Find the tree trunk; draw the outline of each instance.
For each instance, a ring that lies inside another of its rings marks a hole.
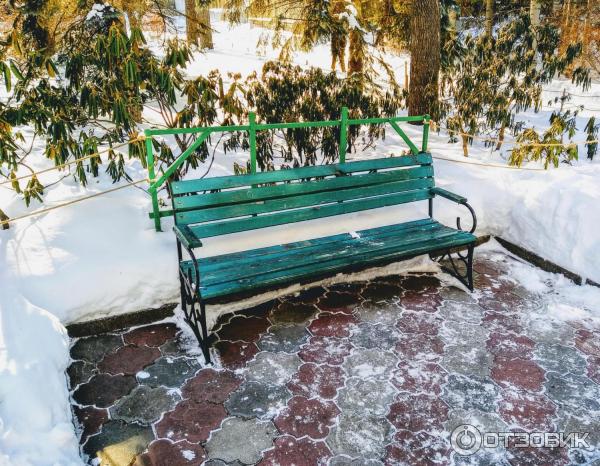
[[[208,6],[202,7],[199,12],[199,19],[201,31],[200,43],[201,49],[213,49],[214,47],[212,35],[212,31],[210,17],[210,11]]]
[[[189,45],[198,45],[199,39],[201,34],[197,8],[196,4],[196,0],[185,0],[186,31],[186,38]]]
[[[348,71],[349,76],[350,74],[363,71],[365,54],[362,32],[356,29],[351,29],[349,35],[349,44]]]
[[[494,0],[486,0],[486,18],[485,25],[486,33],[490,36],[491,36],[493,31],[494,17]]]
[[[464,157],[468,157],[469,155],[469,148],[468,150],[469,142],[469,137],[465,135],[461,135],[463,152]]]
[[[413,8],[410,20],[410,48],[411,59],[408,104],[408,110],[410,116],[429,114],[435,117],[437,113],[439,89],[440,51],[440,6],[438,0],[413,0]]]
[[[505,137],[505,135],[506,125],[503,123],[499,132],[497,144],[495,148],[496,151],[499,151],[501,148],[503,144]]]

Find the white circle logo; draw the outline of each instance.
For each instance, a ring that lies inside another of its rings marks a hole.
[[[453,449],[459,454],[465,456],[471,455],[477,452],[481,448],[482,442],[482,436],[479,430],[474,426],[467,424],[463,424],[455,428],[451,435],[450,442]]]

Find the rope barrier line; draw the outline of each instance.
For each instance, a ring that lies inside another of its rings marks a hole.
[[[500,168],[518,170],[541,171],[548,171],[542,168],[528,167],[523,167],[490,163],[478,162],[448,158],[432,155],[432,158],[451,162],[465,164],[470,165],[474,165],[489,168]]]
[[[131,140],[96,152],[55,166],[25,175],[13,178],[0,182],[0,186],[24,179],[29,178],[45,173],[52,171],[61,169],[88,159],[94,158],[110,151],[116,149],[126,146],[132,143],[145,140],[145,136],[141,136]]]
[[[120,186],[86,196],[81,197],[67,202],[39,210],[23,215],[0,221],[0,227],[26,218],[35,217],[54,210],[71,205],[81,202],[126,188],[134,186],[146,182],[150,182],[148,178],[127,183],[127,184]]]

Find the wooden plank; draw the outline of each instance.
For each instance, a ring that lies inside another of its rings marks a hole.
[[[177,213],[175,217],[178,224],[193,224],[246,216],[303,208],[345,201],[358,202],[366,198],[390,195],[418,190],[428,190],[434,183],[432,178],[425,178],[414,180],[404,181],[333,191],[328,191],[319,193],[299,195],[277,199],[219,207]]]
[[[421,153],[416,156],[409,156],[382,158],[316,166],[309,166],[286,170],[280,170],[257,173],[258,174],[232,175],[192,180],[177,181],[171,183],[172,192],[176,195],[223,189],[227,189],[245,186],[318,177],[339,175],[372,170],[376,170],[424,165],[432,165],[431,154]]]
[[[244,260],[249,260],[255,257],[264,256],[270,256],[275,254],[315,247],[321,247],[332,243],[354,238],[348,233],[341,234],[284,244],[271,246],[247,251],[243,251],[215,256],[205,257],[199,260],[203,268],[208,267],[209,269],[215,265],[227,262],[232,263]],[[430,218],[393,225],[389,225],[355,232],[362,238],[366,238],[383,237],[390,234],[401,235],[410,230],[426,226],[436,226],[440,223]]]
[[[268,214],[256,217],[245,218],[207,224],[189,226],[198,239],[250,230],[320,218],[373,209],[433,198],[428,190],[418,190],[373,198],[302,209]]]
[[[442,188],[436,187],[430,189],[432,193],[453,201],[460,204],[465,203],[467,202],[467,198],[463,196],[453,193]]]
[[[331,260],[322,263],[306,265],[288,269],[284,271],[269,272],[246,279],[242,279],[213,286],[201,287],[202,296],[207,299],[236,293],[244,290],[257,289],[274,285],[294,282],[304,277],[308,277],[327,272],[331,273],[358,262],[355,257],[350,256]],[[365,265],[391,259],[412,257],[432,251],[468,244],[474,241],[473,236],[463,232],[457,232],[457,234],[447,239],[427,241],[420,243],[397,248],[383,249],[360,260],[360,264]]]
[[[299,255],[309,256],[333,248],[341,249],[347,246],[353,246],[361,242],[371,242],[375,241],[382,242],[395,238],[404,238],[416,232],[423,232],[439,231],[447,227],[436,222],[417,224],[409,228],[399,230],[393,229],[382,229],[378,232],[369,234],[362,232],[358,233],[359,239],[350,234],[336,235],[316,240],[304,241],[266,248],[207,258],[198,259],[201,269],[201,273],[207,273],[224,268],[234,268],[238,266],[243,267],[248,264],[263,263],[267,266],[272,261],[277,261],[283,258],[287,260]],[[181,268],[188,268],[192,266],[192,261],[185,261]]]
[[[206,207],[227,205],[245,202],[273,199],[301,194],[313,193],[380,184],[413,179],[432,177],[434,169],[430,166],[419,166],[415,168],[403,169],[374,173],[356,174],[352,176],[342,176],[317,180],[286,182],[275,186],[271,185],[257,187],[253,189],[239,189],[217,192],[174,197],[174,205],[177,211],[191,210]]]
[[[208,286],[216,284],[254,276],[268,272],[282,271],[294,267],[312,264],[316,266],[333,258],[339,258],[352,256],[357,258],[357,262],[379,250],[384,249],[404,246],[409,244],[420,243],[427,240],[442,240],[460,233],[447,227],[429,230],[417,230],[406,234],[401,237],[391,236],[384,239],[380,238],[363,240],[357,239],[341,243],[333,243],[325,247],[316,248],[310,251],[302,250],[279,255],[279,257],[260,257],[248,262],[240,262],[235,264],[235,268],[230,267],[230,263],[226,263],[219,268],[208,271],[201,266],[200,271],[202,283]]]

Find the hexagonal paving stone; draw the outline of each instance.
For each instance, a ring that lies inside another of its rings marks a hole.
[[[136,387],[129,395],[122,398],[113,406],[109,410],[112,419],[118,419],[127,422],[135,422],[144,425],[148,425],[159,419],[162,413],[171,410],[176,404],[180,400],[180,396],[175,392],[163,387],[152,388],[145,385]]]
[[[600,384],[600,358],[590,356],[587,359],[587,376],[592,380],[599,384]]]
[[[363,413],[370,415],[376,415],[385,416],[396,393],[396,391],[391,384],[382,382],[378,380],[369,379],[351,378],[346,383],[345,387],[340,390],[339,395],[336,401],[341,410],[346,414],[350,414],[359,415]]]
[[[413,274],[409,273],[402,276],[400,284],[401,284],[402,288],[408,291],[414,291],[424,293],[437,291],[441,287],[441,283],[438,278],[430,274]]]
[[[324,337],[315,336],[310,338],[298,354],[303,361],[312,362],[319,364],[340,365],[353,349],[353,346],[346,338]]]
[[[218,355],[221,365],[229,369],[237,369],[245,366],[259,351],[255,343],[238,342],[218,341],[213,345]]]
[[[493,331],[487,341],[487,348],[492,354],[508,358],[519,358],[528,359],[532,357],[535,344],[533,340],[523,335],[517,335],[513,333]]]
[[[88,362],[83,360],[73,362],[67,369],[67,374],[69,377],[69,386],[73,389],[79,385],[79,384],[87,382],[93,375],[97,373],[97,370],[94,364]]]
[[[387,449],[386,464],[408,464],[412,466],[420,466],[440,464],[447,464],[450,454],[450,446],[445,440],[433,434],[424,431],[416,433],[404,430],[399,430],[394,436],[393,442]]]
[[[112,374],[128,374],[133,375],[152,363],[161,356],[159,348],[143,346],[141,347],[133,346],[125,346],[108,355],[97,365],[100,371]]]
[[[192,400],[184,400],[178,404],[174,410],[164,414],[163,418],[155,425],[155,430],[158,438],[165,438],[175,442],[182,440],[186,440],[192,443],[202,442],[208,439],[210,432],[218,427],[227,414],[223,406],[203,401],[201,402],[196,402]]]
[[[447,384],[443,387],[442,398],[451,408],[471,410],[472,409],[487,412],[491,412],[496,410],[496,404],[499,394],[499,388],[488,378],[481,378],[474,376],[466,376],[455,374],[449,374]]]
[[[381,380],[385,380],[390,379],[394,368],[397,362],[396,357],[391,353],[373,349],[359,349],[354,350],[352,354],[347,357],[342,366],[345,372],[349,377],[370,378]]]
[[[369,348],[377,348],[383,350],[393,350],[398,339],[398,332],[392,327],[381,325],[377,325],[361,323],[354,327],[350,340],[356,347]]]
[[[126,344],[141,346],[159,347],[168,341],[174,338],[177,332],[177,328],[175,324],[171,323],[160,323],[136,328],[124,334],[123,338]]]
[[[449,320],[445,320],[440,330],[440,337],[445,341],[451,344],[456,344],[456,342],[460,342],[460,344],[484,348],[489,337],[489,331],[485,328],[479,325],[472,325],[457,321]]]
[[[586,359],[574,348],[558,344],[548,345],[550,344],[542,343],[536,347],[535,352],[536,362],[546,370],[561,373],[572,372],[570,373],[584,374],[586,370],[587,364]]]
[[[438,317],[429,313],[422,312],[404,311],[398,320],[397,327],[401,332],[408,334],[423,334],[431,336],[436,336],[443,321]]]
[[[464,345],[447,345],[442,358],[440,364],[446,371],[466,375],[476,375],[480,377],[485,377],[490,375],[493,357],[486,349],[478,346]]]
[[[589,450],[595,451],[597,458],[600,457],[600,417],[594,412],[590,412],[583,415],[579,414],[571,415],[563,413],[557,418],[557,430],[567,434],[576,432],[587,433],[589,434],[586,440],[590,446]]]
[[[592,332],[584,329],[576,330],[575,344],[578,349],[591,356],[600,357],[600,332]]]
[[[453,301],[461,303],[476,303],[476,300],[466,291],[453,286],[445,286],[440,288],[439,293],[440,297],[445,301]]]
[[[326,444],[322,441],[315,441],[306,437],[299,440],[291,436],[285,435],[276,439],[274,443],[275,447],[264,454],[263,459],[258,466],[305,465],[324,466],[331,455],[330,451]]]
[[[143,452],[147,446],[154,438],[151,428],[142,426],[135,424],[127,424],[120,421],[108,421],[103,427],[101,432],[89,438],[83,448],[84,453],[93,458],[97,457],[102,465],[127,465],[133,463],[137,455]]]
[[[313,304],[322,296],[328,291],[321,286],[314,286],[311,288],[305,289],[295,293],[291,296],[287,296],[283,298],[284,302],[287,302],[296,304],[300,303],[305,304]],[[331,290],[334,287],[330,287]]]
[[[509,430],[509,426],[495,413],[485,412],[478,410],[451,409],[448,413],[448,418],[444,425],[446,431],[451,433],[460,426],[469,425],[473,426],[479,430],[481,434],[488,432],[505,432]]]
[[[392,384],[400,391],[404,391],[414,393],[431,393],[437,395],[441,394],[442,386],[445,382],[447,377],[447,373],[439,364],[431,362],[407,361],[403,361],[398,364],[398,368],[394,373],[392,380]]]
[[[247,418],[255,417],[264,418],[272,418],[283,408],[292,396],[285,386],[259,382],[246,382],[239,387],[239,389],[233,392],[225,403],[225,407],[231,415]]]
[[[366,300],[370,300],[376,302],[393,301],[397,301],[404,291],[399,283],[387,283],[380,280],[375,280],[368,283],[366,287],[362,290],[361,294]]]
[[[332,313],[338,313],[338,312],[350,314],[356,306],[357,307],[363,301],[362,297],[357,293],[329,291],[317,301],[316,305],[318,309]]]
[[[268,383],[276,385],[286,383],[298,369],[302,363],[299,357],[295,354],[262,352],[257,355],[255,359],[247,364],[244,374],[247,380]]]
[[[571,373],[561,374],[554,372],[549,372],[546,374],[545,391],[546,395],[553,401],[558,404],[560,409],[565,410],[571,413],[580,413],[584,415],[590,411],[600,411],[600,387],[585,376]]]
[[[400,334],[395,349],[395,353],[404,360],[421,362],[432,361],[439,361],[444,351],[445,345],[439,336],[432,336],[421,334]]]
[[[284,301],[271,312],[270,319],[274,324],[295,324],[293,323],[301,324],[309,321],[318,313],[318,309],[313,304],[295,303],[287,301]]]
[[[356,458],[350,458],[344,455],[339,455],[332,458],[329,462],[329,466],[382,466],[385,464],[381,461],[376,459],[370,459],[362,457]]]
[[[513,448],[509,447],[511,465],[516,466],[528,466],[549,465],[556,466],[567,465],[568,463],[567,448]]]
[[[90,406],[82,407],[74,406],[73,409],[74,414],[80,428],[80,443],[84,444],[88,437],[99,432],[102,425],[103,424],[108,421],[108,413],[106,409],[100,409]]]
[[[302,395],[310,398],[317,396],[326,399],[333,399],[336,395],[338,390],[344,383],[344,374],[340,367],[325,365],[318,365],[311,363],[304,363],[286,386],[293,393],[297,395]]]
[[[165,356],[158,359],[152,364],[136,374],[139,383],[155,387],[161,386],[170,387],[180,387],[186,380],[190,378],[200,369],[200,365],[194,360],[186,358],[174,358],[169,356]]]
[[[162,439],[152,442],[149,446],[147,452],[137,457],[133,466],[189,466],[201,464],[206,458],[206,453],[200,444],[194,444],[184,441],[173,443],[168,440]]]
[[[256,343],[261,351],[296,353],[303,344],[305,344],[309,337],[309,335],[304,325],[277,325],[270,328],[268,332],[261,337],[261,339]]]
[[[235,316],[230,321],[217,331],[220,340],[231,341],[242,341],[250,343],[255,342],[259,339],[261,334],[265,332],[271,324],[268,319],[254,316],[249,317],[243,316]]]
[[[518,334],[522,334],[524,330],[523,325],[518,316],[518,314],[509,314],[502,312],[486,311],[482,320],[482,325],[492,331],[507,332],[512,332]]]
[[[366,301],[354,309],[355,315],[361,320],[365,322],[377,323],[390,326],[395,324],[399,317],[402,309],[395,303],[376,303],[372,301]]]
[[[313,320],[308,328],[312,335],[318,336],[341,337],[348,337],[353,326],[357,323],[357,319],[352,315],[341,313],[334,314],[332,313],[322,313],[314,320]]]
[[[453,301],[446,301],[439,307],[439,313],[444,319],[451,320],[455,320],[461,322],[467,322],[471,324],[479,324],[483,316],[483,309],[478,304],[465,302]]]
[[[129,376],[102,374],[97,374],[91,378],[88,383],[80,385],[73,394],[73,399],[78,403],[82,405],[93,405],[103,408],[110,406],[118,399],[128,394],[136,385],[135,377]]]
[[[400,299],[400,305],[406,310],[416,312],[424,312],[433,313],[438,311],[442,303],[442,299],[438,293],[434,294],[415,292],[406,292]]]
[[[527,329],[526,334],[535,341],[539,343],[569,345],[574,343],[575,331],[573,328],[567,325],[561,325],[555,320],[548,319],[546,315],[530,318],[526,324]]]
[[[207,368],[200,371],[183,386],[181,395],[185,398],[189,398],[195,401],[208,401],[214,403],[221,404],[228,398],[231,393],[239,387],[242,382],[241,378],[230,371],[226,370],[217,371],[211,368]]]
[[[271,447],[273,439],[277,436],[277,431],[271,422],[262,422],[256,419],[245,420],[233,417],[225,420],[220,429],[212,433],[211,437],[206,444],[206,448],[209,458],[219,459],[229,463],[238,460],[246,464],[253,464],[261,459],[261,452]]]
[[[77,339],[70,351],[71,357],[75,360],[81,359],[92,363],[96,363],[102,360],[104,356],[112,352],[123,345],[123,341],[120,335],[106,334]]]
[[[310,400],[302,396],[294,396],[288,403],[287,407],[275,418],[273,422],[280,432],[292,435],[297,438],[308,436],[313,439],[324,439],[329,433],[329,429],[333,424],[335,419],[338,415],[339,411],[337,407],[333,402],[314,398]]]
[[[499,414],[509,425],[516,426],[531,432],[548,432],[553,431],[553,422],[556,411],[556,406],[545,395],[535,394],[510,390],[505,390],[499,402]]]
[[[333,427],[326,441],[332,452],[336,454],[348,456],[354,458],[362,456],[375,459],[384,457],[385,452],[385,445],[389,442],[391,435],[392,427],[386,419],[378,416],[362,415],[349,415],[341,414],[337,425]]]
[[[507,358],[496,355],[491,373],[491,378],[500,385],[504,387],[510,387],[512,386],[526,390],[537,392],[541,390],[545,379],[545,373],[543,369],[532,360],[517,358]]]
[[[436,396],[427,394],[417,394],[417,395],[402,393],[397,397],[395,402],[390,407],[389,413],[387,417],[390,422],[399,430],[408,430],[412,432],[416,432],[423,430],[430,432],[436,429],[440,429],[447,419],[449,408],[441,399]]]

